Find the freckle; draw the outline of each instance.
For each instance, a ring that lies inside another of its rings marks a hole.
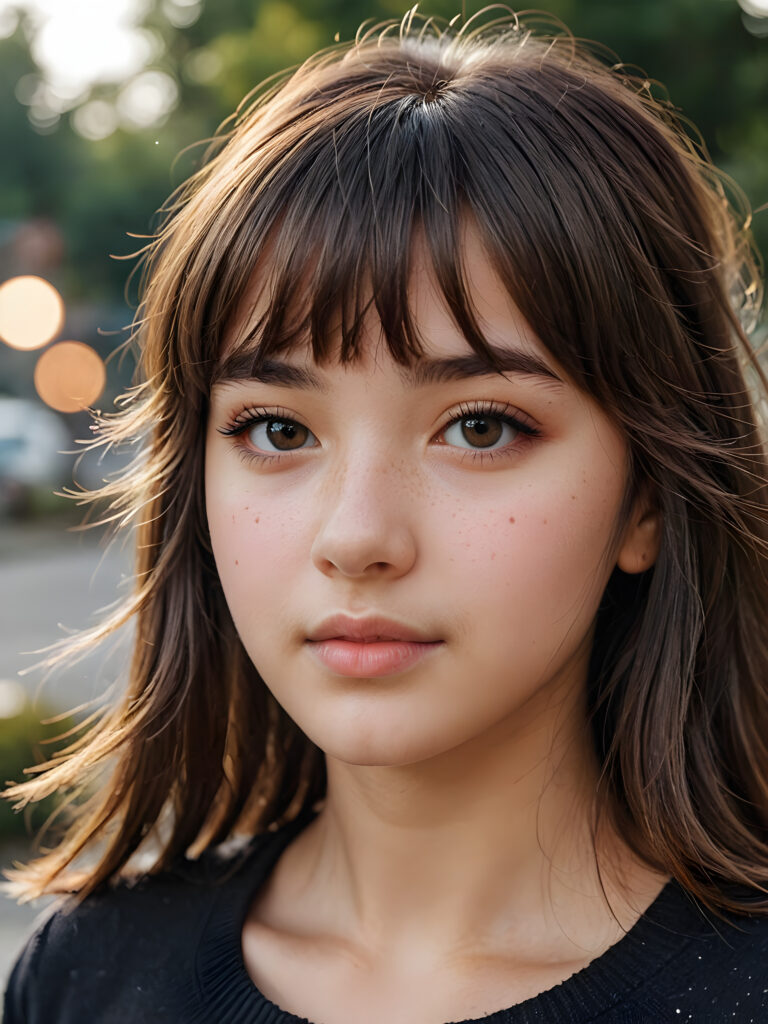
[[[236,559],[234,564],[237,566],[239,565],[239,561]]]
[[[548,522],[548,520],[547,519],[543,519],[542,522],[545,526]]]
[[[577,495],[573,494],[569,497],[571,497],[571,500],[575,500]]]
[[[255,517],[254,522],[255,523],[259,523],[259,517]]]
[[[515,517],[511,517],[513,516],[509,517],[509,522],[513,524],[516,522]]]

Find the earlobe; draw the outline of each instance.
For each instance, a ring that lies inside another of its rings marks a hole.
[[[658,509],[651,507],[640,513],[638,517],[634,517],[626,533],[617,558],[617,565],[622,571],[632,574],[643,572],[652,566],[657,559],[660,547],[662,530],[662,516]]]

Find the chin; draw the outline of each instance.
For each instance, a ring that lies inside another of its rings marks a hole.
[[[459,746],[467,737],[440,736],[423,734],[409,737],[399,728],[393,728],[380,718],[372,727],[365,729],[365,735],[359,721],[349,727],[349,735],[343,735],[344,729],[337,727],[332,737],[328,735],[328,730],[318,730],[316,736],[307,733],[315,744],[330,758],[348,765],[379,767],[401,767],[427,761]]]

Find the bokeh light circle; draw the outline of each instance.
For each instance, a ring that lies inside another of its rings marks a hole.
[[[64,320],[64,305],[61,297],[55,287],[40,277],[27,275],[11,278],[0,285],[0,338],[13,348],[24,350],[33,350],[46,344],[61,330]]]
[[[103,361],[96,351],[86,344],[75,341],[62,341],[50,347],[38,358],[34,373],[34,384],[40,398],[50,407],[61,412],[76,412],[91,406],[101,394],[106,382],[106,369]]]

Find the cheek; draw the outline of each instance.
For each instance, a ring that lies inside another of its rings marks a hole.
[[[489,636],[499,629],[499,622],[525,624],[524,635],[545,640],[544,631],[555,632],[552,642],[576,625],[583,634],[591,622],[613,565],[606,555],[622,494],[623,477],[604,459],[584,460],[585,469],[575,470],[565,461],[510,491],[506,500],[489,502],[485,512],[475,507],[473,513],[465,510],[459,527],[454,526],[453,539],[446,532],[440,546],[451,551],[449,576],[462,582],[463,599],[489,610],[485,622]]]
[[[248,487],[248,477],[239,464],[227,459],[209,458],[206,464],[205,478],[206,510],[212,548],[219,577],[234,621],[240,631],[252,617],[258,621],[267,608],[274,608],[276,594],[274,588],[278,579],[291,579],[295,566],[301,562],[301,546],[297,541],[299,525],[295,511],[281,503],[280,509],[273,509],[256,490]]]
[[[281,580],[286,582],[296,578],[295,573],[306,558],[306,551],[303,558],[294,521],[283,514],[274,515],[239,495],[239,500],[216,502],[213,509],[209,508],[208,520],[214,557],[226,598],[236,624],[245,617],[261,618],[262,605],[274,615],[279,594],[275,588]]]

